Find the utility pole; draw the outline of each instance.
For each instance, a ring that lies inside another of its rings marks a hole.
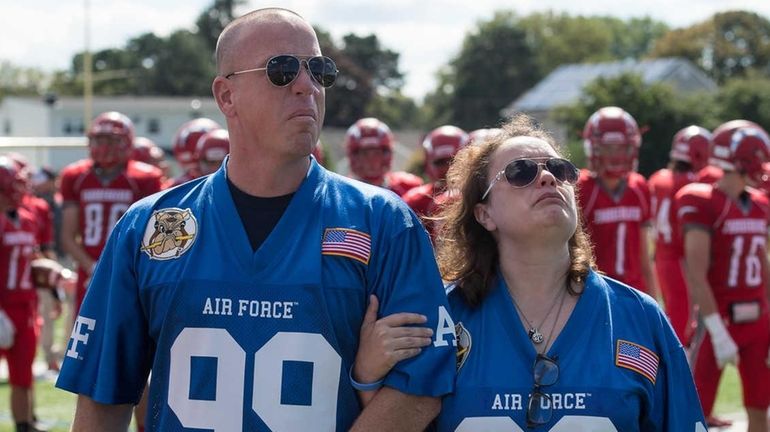
[[[90,49],[90,0],[84,0],[85,24],[85,47],[83,59],[84,101],[83,124],[85,130],[88,130],[89,125],[93,116],[93,92],[92,57]]]

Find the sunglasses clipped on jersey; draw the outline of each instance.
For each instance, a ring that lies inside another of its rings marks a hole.
[[[504,177],[509,184],[515,188],[523,188],[532,184],[540,174],[543,168],[552,174],[558,182],[574,185],[578,179],[578,170],[570,161],[560,158],[554,158],[545,157],[541,158],[522,158],[513,160],[508,163],[503,170],[498,172],[482,196],[481,201],[484,201],[489,194],[493,186]]]
[[[331,58],[324,56],[319,56],[303,57],[286,54],[272,56],[267,62],[265,67],[236,71],[225,75],[224,78],[229,79],[234,76],[252,72],[265,71],[268,79],[270,83],[278,87],[285,87],[292,83],[299,75],[303,65],[314,80],[323,87],[328,88],[332,86],[336,79],[338,72],[337,66]]]

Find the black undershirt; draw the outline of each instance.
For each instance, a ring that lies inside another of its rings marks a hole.
[[[253,251],[257,250],[275,227],[287,208],[294,194],[266,198],[253,196],[246,193],[237,188],[228,178],[227,180],[228,186],[236,208],[242,223],[246,231],[251,246]]]

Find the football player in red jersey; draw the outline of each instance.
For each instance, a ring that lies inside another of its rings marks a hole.
[[[230,153],[230,144],[228,131],[223,129],[216,129],[203,134],[198,141],[197,145],[195,158],[199,164],[199,171],[201,176],[212,174],[218,170],[225,158]]]
[[[389,189],[401,197],[410,189],[423,183],[421,178],[405,172],[395,172],[391,171],[393,149],[395,139],[389,127],[381,121],[375,118],[363,118],[354,123],[347,131],[345,137],[345,145],[353,177],[370,184]]]
[[[25,189],[24,180],[15,162],[7,157],[0,157],[0,249],[0,278],[3,282],[0,286],[0,358],[4,357],[7,361],[9,372],[11,413],[16,424],[16,431],[34,431],[32,392],[33,376],[32,367],[37,345],[38,330],[36,325],[37,315],[37,294],[31,276],[31,263],[38,256],[39,246],[37,241],[40,221],[37,215],[22,204]]]
[[[431,181],[427,183],[413,188],[405,193],[402,198],[421,218],[432,239],[435,233],[433,222],[429,219],[435,212],[437,208],[436,198],[445,192],[445,177],[450,164],[455,154],[469,142],[469,135],[457,126],[445,125],[432,130],[425,138],[422,145],[425,155],[425,171]]]
[[[217,129],[221,129],[221,126],[213,120],[206,118],[196,118],[181,125],[175,134],[172,146],[174,156],[182,170],[182,174],[166,182],[163,186],[164,189],[176,186],[196,178],[200,176],[199,165],[196,159],[196,149],[199,138],[207,132]]]
[[[685,186],[675,195],[675,207],[683,235],[686,276],[693,303],[698,306],[701,320],[709,337],[694,336],[694,377],[703,409],[708,419],[711,414],[722,369],[728,363],[737,364],[743,386],[743,399],[747,412],[750,431],[768,431],[766,414],[770,401],[770,319],[768,315],[768,268],[767,243],[770,205],[764,193],[751,187],[764,175],[762,164],[770,160],[770,140],[764,131],[751,127],[735,128],[728,141],[714,135],[712,163],[722,169],[724,174],[715,184],[694,183]]]
[[[693,125],[680,130],[674,137],[670,153],[668,166],[653,173],[648,182],[652,201],[652,212],[656,235],[655,248],[655,268],[666,312],[676,333],[683,345],[687,346],[689,336],[691,311],[685,278],[681,264],[682,255],[680,234],[676,222],[676,215],[672,210],[673,199],[677,191],[685,185],[696,181],[697,173],[707,165],[711,149],[712,136],[709,130]]]
[[[763,128],[757,124],[751,121],[740,119],[732,120],[722,124],[715,129],[712,134],[715,144],[718,140],[720,144],[713,146],[712,151],[722,149],[728,146],[733,132],[740,128],[752,128],[766,134]],[[724,156],[717,156],[712,154],[709,160],[709,164],[703,168],[698,173],[698,182],[710,184],[714,183],[721,178],[723,173],[722,169]]]
[[[162,172],[156,167],[129,159],[134,138],[134,127],[129,118],[117,112],[105,112],[94,119],[88,131],[90,157],[69,165],[62,170],[60,187],[63,200],[61,241],[64,249],[78,263],[78,283],[74,314],[76,316],[87,287],[86,283],[114,225],[133,202],[160,190]]]
[[[657,293],[657,284],[647,246],[647,236],[651,221],[649,188],[643,176],[635,172],[641,140],[641,134],[635,120],[629,113],[618,107],[604,107],[595,112],[588,120],[583,131],[584,145],[591,171],[581,170],[578,186],[581,211],[594,246],[598,268],[609,276],[656,297]]]
[[[155,142],[148,138],[144,137],[135,137],[130,159],[155,166],[163,172],[163,177],[162,182],[166,181],[170,171],[170,167],[167,161],[166,162],[164,151]]]

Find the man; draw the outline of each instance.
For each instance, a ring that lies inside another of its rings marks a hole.
[[[687,346],[690,333],[690,325],[691,310],[686,283],[681,265],[682,252],[680,235],[675,212],[672,212],[673,199],[677,191],[685,185],[696,181],[697,173],[707,165],[711,149],[711,133],[704,128],[692,125],[677,132],[672,142],[668,167],[653,173],[648,182],[652,199],[652,213],[655,226],[655,268],[667,314],[674,330],[683,346]]]
[[[604,107],[595,112],[586,123],[583,133],[585,151],[589,159],[590,170],[581,170],[578,186],[579,202],[589,235],[593,243],[599,270],[614,278],[654,297],[657,295],[657,286],[647,246],[647,233],[650,223],[650,200],[648,187],[644,178],[635,172],[641,140],[641,134],[635,120],[629,113],[618,107]]]
[[[404,172],[395,172],[391,171],[393,149],[395,139],[389,127],[383,122],[375,118],[363,118],[354,123],[346,132],[345,139],[345,145],[350,166],[353,177],[370,184],[388,189],[401,196],[411,189],[422,184],[422,179],[412,174]]]
[[[10,389],[10,411],[15,422],[17,432],[35,431],[33,411],[33,376],[32,367],[37,345],[37,294],[31,276],[31,263],[39,254],[38,234],[40,229],[39,217],[31,210],[24,206],[22,202],[25,191],[25,182],[15,162],[8,157],[0,156],[0,282],[0,332],[0,358],[6,358],[8,366]]]
[[[722,177],[714,184],[693,183],[682,188],[675,196],[675,207],[683,233],[686,276],[693,303],[698,306],[701,320],[709,337],[695,337],[694,378],[704,412],[708,418],[712,412],[718,385],[723,368],[728,363],[736,364],[741,376],[744,402],[748,416],[748,430],[755,432],[768,431],[766,414],[770,401],[770,351],[770,320],[768,316],[768,298],[770,294],[768,271],[767,241],[770,206],[763,192],[750,187],[760,181],[763,174],[762,164],[770,160],[770,140],[762,130],[744,127],[733,130],[719,127],[714,134],[714,147],[710,163],[723,171]],[[727,138],[721,135],[730,132]]]
[[[73,430],[119,430],[127,425],[131,404],[137,401],[150,369],[152,373],[147,430],[171,431],[194,429],[221,430],[422,430],[439,410],[440,396],[452,391],[455,357],[453,324],[446,311],[446,299],[428,238],[415,215],[398,198],[324,170],[309,155],[319,136],[325,110],[325,89],[333,84],[337,71],[334,61],[322,56],[314,29],[298,15],[285,9],[271,8],[254,11],[231,22],[220,35],[216,49],[217,75],[211,89],[227,121],[231,154],[215,174],[200,178],[135,204],[121,219],[98,266],[75,328],[57,385],[79,394]],[[369,294],[377,296],[381,315],[407,310],[420,312],[436,333],[421,354],[387,375],[383,387],[362,413],[350,376]]]
[[[445,179],[447,171],[454,155],[469,142],[469,135],[457,126],[445,125],[431,131],[425,138],[422,145],[425,156],[425,171],[431,181],[426,184],[415,187],[405,193],[402,198],[421,218],[432,239],[436,236],[435,229],[431,216],[436,212],[438,203],[435,199],[445,193]]]
[[[219,124],[212,120],[207,118],[196,118],[181,125],[175,134],[172,146],[174,156],[178,164],[182,171],[180,175],[167,181],[163,186],[164,189],[176,186],[196,178],[200,176],[196,150],[197,144],[200,137],[207,132],[222,128]]]
[[[146,137],[135,137],[130,159],[152,165],[160,169],[163,174],[162,181],[166,181],[170,171],[170,167],[168,163],[165,159],[165,155],[163,149],[158,146],[154,141]]]
[[[60,187],[63,201],[61,242],[64,249],[78,265],[78,280],[74,316],[82,303],[90,276],[110,233],[117,222],[130,205],[139,199],[159,191],[162,174],[157,168],[129,159],[134,138],[134,127],[130,119],[119,112],[105,112],[94,118],[88,132],[89,158],[70,164],[62,170]]]

